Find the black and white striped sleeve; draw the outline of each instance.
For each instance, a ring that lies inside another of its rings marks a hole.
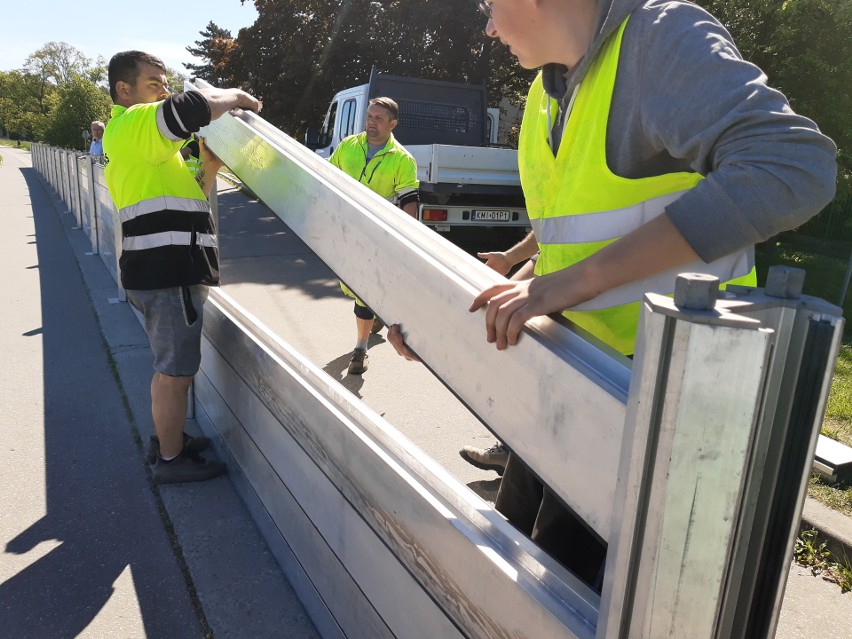
[[[165,137],[174,141],[188,138],[211,121],[211,114],[209,104],[202,94],[196,91],[189,91],[169,96],[164,101],[157,112],[157,122],[159,130]]]

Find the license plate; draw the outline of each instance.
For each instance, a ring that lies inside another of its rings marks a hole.
[[[510,221],[510,211],[504,210],[473,210],[471,213],[471,220],[476,221]]]

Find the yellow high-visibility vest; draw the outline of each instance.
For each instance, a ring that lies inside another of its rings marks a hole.
[[[417,190],[419,185],[416,162],[407,150],[399,144],[391,134],[384,147],[371,159],[367,161],[368,145],[366,131],[344,139],[329,159],[331,163],[382,197],[395,203],[395,200]]]
[[[549,274],[579,262],[663,213],[667,206],[704,179],[699,173],[679,172],[637,179],[624,178],[611,173],[606,160],[606,132],[626,20],[603,47],[576,92],[556,157],[549,143],[551,115],[557,113],[558,103],[543,90],[541,74],[536,78],[529,92],[519,140],[519,170],[528,213],[540,250],[535,271],[537,275]],[[646,291],[672,295],[677,272],[694,271],[715,275],[725,284],[756,285],[753,249],[747,249],[712,262],[688,265],[616,288],[564,314],[567,318],[623,354],[633,354],[641,300]]]

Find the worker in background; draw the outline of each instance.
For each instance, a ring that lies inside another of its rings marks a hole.
[[[204,307],[209,287],[219,284],[218,250],[210,208],[207,199],[222,161],[200,148],[204,169],[200,185],[189,172],[179,151],[183,143],[202,127],[236,107],[257,112],[261,109],[260,101],[239,89],[212,89],[169,95],[165,65],[159,58],[139,51],[127,51],[114,55],[108,66],[110,91],[114,106],[102,142],[108,160],[104,174],[122,226],[121,281],[129,302],[143,315],[145,328],[154,356],[154,373],[151,385],[152,416],[159,450],[151,472],[159,484],[205,480],[224,473],[224,465],[197,454],[209,446],[209,440],[184,434],[190,384],[200,365],[200,345]]]
[[[715,274],[722,282],[754,285],[753,244],[801,224],[821,210],[835,195],[836,147],[813,122],[793,112],[783,94],[769,87],[761,69],[743,60],[722,24],[693,3],[662,0],[496,0],[478,4],[487,18],[486,33],[509,46],[523,68],[541,69],[528,93],[519,142],[519,167],[528,213],[540,252],[505,283],[489,287],[474,298],[469,311],[485,310],[485,338],[501,350],[516,344],[527,319],[559,312],[625,356],[633,353],[641,298],[648,291],[671,295],[679,271]],[[510,452],[495,506],[509,521],[587,583],[600,590],[606,545]],[[393,325],[387,336],[398,352],[410,359],[417,357],[405,345],[399,325]]]
[[[398,125],[399,111],[397,103],[386,96],[370,99],[366,117],[366,131],[343,139],[329,159],[331,163],[382,197],[396,204],[411,216],[417,218],[419,198],[416,161],[394,137],[392,131]],[[368,369],[367,345],[370,333],[377,333],[382,327],[382,323],[373,313],[342,281],[341,287],[345,294],[354,298],[354,312],[356,324],[356,343],[348,367],[348,374],[360,375]]]

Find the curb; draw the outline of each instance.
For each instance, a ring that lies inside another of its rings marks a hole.
[[[818,537],[826,543],[826,549],[830,551],[835,562],[841,563],[852,564],[852,517],[847,516],[824,505],[812,498],[808,497],[805,502],[799,531],[814,529],[818,532]]]

